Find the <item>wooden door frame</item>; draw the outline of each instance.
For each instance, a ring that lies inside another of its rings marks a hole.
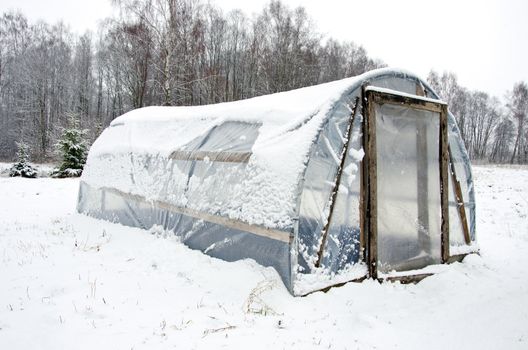
[[[374,109],[375,105],[389,104],[438,113],[440,117],[439,124],[439,169],[440,175],[439,182],[441,202],[441,253],[442,263],[449,262],[449,223],[448,200],[448,163],[447,106],[444,102],[407,94],[396,91],[368,86],[364,86],[362,91],[363,97],[363,136],[365,155],[363,162],[363,170],[362,195],[366,205],[363,211],[364,219],[363,231],[364,245],[364,257],[367,264],[370,277],[378,279],[377,264],[377,240],[378,236],[377,217],[377,164],[376,141],[376,122]]]

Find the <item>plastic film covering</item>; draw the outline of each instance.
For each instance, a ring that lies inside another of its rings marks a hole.
[[[421,268],[428,265],[441,262],[441,227],[439,157],[439,113],[430,112],[391,104],[375,105],[377,174],[378,271],[385,273],[395,270],[402,271]]]
[[[404,93],[416,95],[416,88],[418,80],[412,77],[403,76],[397,75],[392,76],[384,76],[375,78],[371,81],[369,85],[371,86],[393,90],[398,91]]]
[[[471,240],[476,241],[476,227],[475,223],[476,217],[475,196],[470,162],[465,147],[455,120],[453,116],[449,113],[448,120],[448,135],[452,161],[456,171],[456,175],[461,187],[462,195],[467,217]],[[452,240],[450,236],[451,246],[460,246],[464,239],[459,236],[462,234],[462,229],[455,226],[460,224],[460,219],[456,207],[456,202],[453,190],[449,191],[450,215],[450,220],[456,221],[453,234],[455,235]],[[450,177],[450,186],[453,185],[451,175]]]
[[[361,99],[356,111],[349,148],[349,152],[346,156],[341,182],[336,199],[320,266],[316,269],[317,252],[322,242],[322,230],[328,219],[330,207],[330,198],[334,188],[347,124],[350,119],[351,107],[355,97],[360,96],[362,83],[412,94],[416,93],[417,79],[406,74],[393,73],[374,75],[369,77],[353,86],[348,96],[341,103],[341,109],[337,109],[329,117],[314,145],[309,157],[300,198],[298,232],[298,244],[297,269],[294,273],[309,274],[323,274],[331,277],[349,269],[353,264],[362,263],[360,256],[360,203],[361,161],[364,155],[362,133]],[[342,108],[348,104],[348,108]]]
[[[148,193],[149,197],[113,187],[97,187],[81,181],[77,211],[100,218],[130,226],[147,229],[155,225],[159,225],[181,237],[183,243],[194,249],[199,249],[210,255],[229,261],[250,258],[265,266],[272,266],[279,272],[286,286],[290,287],[290,251],[289,246],[291,226],[283,222],[272,222],[278,229],[261,226],[237,220],[245,208],[232,200],[249,189],[244,187],[246,179],[255,177],[254,170],[249,164],[253,146],[259,134],[260,123],[227,121],[212,127],[171,153],[168,157],[157,154],[132,153],[124,154],[102,154],[92,168],[92,176],[94,171],[114,167],[117,174],[126,175],[127,183]]]
[[[190,216],[194,213],[183,214],[178,211],[182,209],[164,203],[145,200],[139,196],[127,194],[111,189],[100,188],[96,189],[81,181],[78,203],[78,211],[99,218],[129,226],[147,229],[157,225],[161,226],[166,230],[174,232],[190,248],[200,250],[212,256],[228,261],[234,261],[246,258],[251,258],[265,266],[271,266],[275,268],[287,286],[291,286],[290,273],[290,257],[289,242],[270,238],[237,228],[210,222]]]
[[[329,115],[327,121],[313,146],[306,169],[300,198],[297,243],[297,251],[292,258],[299,263],[294,268],[293,274],[299,274],[293,279],[306,290],[302,280],[307,278],[302,275],[327,276],[326,285],[330,285],[351,279],[357,278],[366,273],[366,269],[354,269],[355,264],[363,266],[362,255],[360,251],[360,205],[361,161],[364,157],[362,127],[361,105],[359,105],[354,120],[348,154],[346,156],[341,182],[334,205],[320,267],[315,267],[317,252],[322,242],[322,229],[328,221],[331,195],[334,188],[346,129],[345,123],[350,119],[350,108]],[[351,105],[355,97],[361,95],[361,85],[366,84],[412,94],[416,94],[417,84],[422,84],[419,80],[409,74],[393,73],[373,75],[351,88],[348,97],[341,103]],[[347,271],[354,271],[350,275]]]
[[[361,164],[364,154],[362,146],[362,122],[363,118],[360,112],[361,109],[359,105],[355,110],[355,114],[351,131],[350,139],[339,186],[328,229],[328,233],[321,262],[322,268],[335,273],[348,270],[354,264],[360,262],[360,210]]]
[[[471,163],[466,149],[454,116],[448,112],[448,139],[451,159],[455,168],[456,174],[461,187],[463,200],[467,217],[467,222],[469,229],[470,237],[472,242],[476,242],[476,214],[475,197],[471,167]],[[465,240],[454,192],[454,185],[452,176],[449,173],[449,212],[450,222],[449,226],[450,232],[450,247],[457,248],[467,245]],[[425,83],[425,91],[428,97],[438,98],[438,95],[429,87]],[[464,253],[470,251],[460,250]]]
[[[298,273],[313,273],[317,270],[316,266],[317,256],[322,240],[322,229],[327,222],[330,206],[330,198],[335,185],[336,174],[340,163],[345,139],[345,135],[352,111],[355,96],[348,96],[337,104],[329,116],[313,147],[309,157],[309,164],[304,175],[304,181],[300,200],[299,217],[299,224],[297,240],[298,258]]]

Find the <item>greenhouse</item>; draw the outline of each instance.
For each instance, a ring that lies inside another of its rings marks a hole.
[[[77,208],[80,213],[130,226],[148,229],[156,225],[177,235],[185,245],[229,262],[249,258],[263,265],[274,267],[292,295],[303,295],[347,282],[373,278],[381,280],[418,280],[432,273],[439,264],[460,260],[467,254],[477,251],[475,236],[475,202],[470,163],[454,117],[426,82],[405,71],[380,69],[359,76],[310,87],[234,102],[192,107],[150,107],[134,110],[114,120],[92,146],[81,180]]]

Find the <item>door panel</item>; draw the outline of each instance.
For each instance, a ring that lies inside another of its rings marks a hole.
[[[441,262],[441,227],[439,159],[439,113],[391,104],[375,104],[377,175],[377,214],[378,272],[386,273],[392,270],[401,271],[421,268],[428,265]]]
[[[406,271],[419,269],[431,264],[435,264],[447,261],[449,254],[449,233],[447,165],[447,104],[416,96],[403,94],[396,91],[367,87],[364,91],[366,100],[365,115],[365,131],[366,160],[364,164],[368,177],[365,194],[367,201],[367,207],[365,212],[367,236],[367,260],[371,277],[377,278],[379,273],[385,275],[395,271]]]

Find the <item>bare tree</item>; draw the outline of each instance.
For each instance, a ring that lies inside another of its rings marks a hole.
[[[502,163],[509,162],[511,158],[511,146],[513,143],[515,136],[515,127],[513,122],[508,118],[503,118],[496,127],[494,131],[494,138],[490,156],[490,161],[498,163]]]
[[[527,161],[527,155],[524,151],[526,147],[527,139],[525,128],[525,122],[528,111],[528,87],[526,83],[522,82],[519,82],[514,85],[512,92],[508,95],[508,102],[507,106],[512,117],[517,123],[517,133],[511,158],[509,163],[513,163],[517,160],[518,163],[525,162]]]

